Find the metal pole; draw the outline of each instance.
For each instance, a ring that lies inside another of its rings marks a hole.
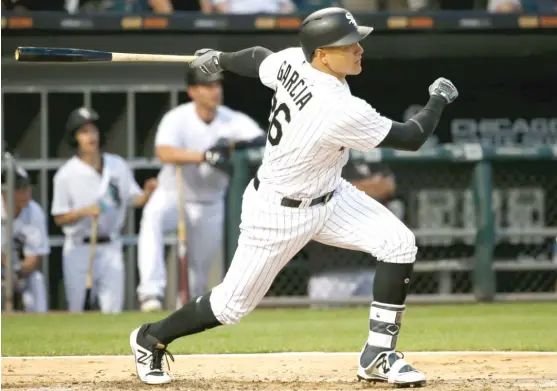
[[[136,255],[137,253],[135,245],[129,245],[127,248],[125,269],[126,273],[126,285],[125,289],[126,303],[126,309],[131,310],[136,310]],[[135,119],[135,113],[136,109],[135,104],[135,92],[131,89],[127,91],[127,127],[126,131],[127,135],[127,161],[129,162],[135,158],[136,151],[135,150],[135,130],[136,126]],[[135,231],[135,210],[128,210],[127,217],[127,228],[126,233],[130,236],[134,235]],[[136,170],[132,168],[134,175]]]
[[[176,241],[173,245],[169,255],[167,267],[166,308],[169,310],[174,310],[178,308],[177,304],[178,298],[178,291],[179,261],[178,263],[179,252],[177,251],[178,241]],[[179,104],[178,97],[178,92],[175,88],[170,90],[170,109],[175,108]]]
[[[41,142],[41,163],[46,163],[48,160],[49,135],[48,120],[48,94],[46,90],[41,90],[40,95],[41,102],[40,113],[41,122],[40,127],[41,134],[40,138]],[[48,169],[45,164],[40,170],[40,196],[41,204],[44,210],[47,211],[49,206],[48,201],[49,188],[48,177]],[[49,255],[42,256],[41,269],[45,279],[46,291],[48,295],[48,302],[50,303],[51,298],[50,279],[50,259]]]
[[[6,200],[7,206],[6,229],[5,234],[7,238],[6,243],[6,247],[5,284],[6,288],[4,293],[5,295],[5,306],[6,312],[13,312],[13,288],[14,284],[13,277],[13,262],[15,261],[13,258],[13,223],[15,211],[14,199],[15,183],[14,163],[11,153],[4,153],[7,179]]]
[[[83,105],[87,108],[91,109],[92,103],[92,93],[90,89],[88,89],[83,91]]]
[[[473,184],[473,191],[476,214],[476,223],[477,227],[475,251],[475,261],[473,273],[474,281],[474,286],[473,288],[475,296],[478,301],[493,301],[496,294],[495,274],[493,270],[493,254],[495,246],[496,236],[496,230],[492,204],[493,182],[493,169],[491,161],[485,160],[477,162],[474,169]]]

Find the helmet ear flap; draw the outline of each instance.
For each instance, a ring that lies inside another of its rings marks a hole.
[[[71,148],[76,149],[78,146],[78,144],[76,136],[78,128],[76,128],[70,130],[70,134],[67,140],[68,140],[68,144]]]
[[[100,131],[100,128],[98,133],[99,135],[99,148],[101,148],[105,145],[106,141],[106,138],[103,132]]]
[[[75,134],[74,134],[69,138],[68,142],[69,146],[74,149],[78,147],[78,145],[77,141],[75,137]]]
[[[70,132],[72,133],[68,139],[68,143],[71,148],[76,149],[78,146],[77,138],[76,137],[77,129]],[[105,145],[106,141],[106,138],[103,132],[100,131],[100,128],[98,132],[99,136],[99,148],[101,148]]]

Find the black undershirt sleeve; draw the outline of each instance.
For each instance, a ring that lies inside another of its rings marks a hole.
[[[220,65],[223,69],[237,74],[242,76],[251,77],[259,77],[259,68],[264,59],[274,53],[270,50],[260,46],[256,46],[235,52],[224,52],[220,55],[219,60]]]
[[[425,107],[418,113],[406,122],[402,123],[394,121],[388,134],[378,146],[382,148],[392,148],[400,150],[417,151],[426,141],[434,131],[438,124],[443,111],[447,103],[445,99],[439,96],[433,95],[429,100]]]
[[[236,142],[234,145],[234,149],[238,150],[245,149],[253,148],[262,147],[266,145],[267,137],[266,133],[265,135],[261,135],[256,137],[249,140],[245,140]]]

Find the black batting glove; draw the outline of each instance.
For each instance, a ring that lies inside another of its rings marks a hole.
[[[211,147],[205,151],[204,157],[204,161],[214,166],[218,166],[229,162],[231,155],[231,150],[227,139],[221,138]]]
[[[199,68],[204,73],[210,75],[219,73],[224,70],[220,65],[219,59],[222,52],[211,49],[200,49],[193,54],[199,57],[190,63],[190,68]]]
[[[217,166],[225,164],[229,161],[228,160],[225,155],[221,151],[210,149],[205,152],[204,157],[204,162],[205,162],[213,166]]]
[[[229,158],[229,154],[225,151],[218,147],[209,149],[205,152],[204,157],[204,161],[212,166],[225,173],[231,176],[232,170],[232,164]]]

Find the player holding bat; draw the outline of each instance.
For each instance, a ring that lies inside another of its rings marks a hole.
[[[261,146],[265,145],[266,136],[263,130],[248,116],[222,105],[222,74],[206,75],[199,70],[186,68],[187,91],[192,102],[182,104],[166,113],[159,124],[155,141],[156,156],[164,163],[158,177],[159,185],[143,211],[138,244],[138,264],[140,280],[138,294],[142,311],[148,312],[161,310],[166,287],[166,270],[164,259],[163,237],[166,232],[175,232],[179,229],[181,243],[186,236],[186,256],[181,258],[181,266],[187,261],[187,268],[179,270],[181,300],[194,297],[205,292],[212,261],[222,246],[224,215],[224,201],[229,179],[231,141],[239,141],[238,148],[259,142]],[[184,289],[189,284],[189,293]]]
[[[51,213],[57,225],[61,226],[65,236],[63,251],[63,274],[69,312],[80,312],[87,309],[94,308],[93,303],[97,302],[102,313],[118,313],[122,311],[124,300],[124,267],[121,234],[128,206],[141,207],[146,203],[156,186],[155,178],[146,180],[143,192],[135,180],[133,174],[125,160],[119,156],[101,151],[103,135],[96,126],[99,116],[94,110],[84,107],[73,110],[68,119],[66,129],[70,137],[70,145],[76,153],[58,169],[54,177]]]

